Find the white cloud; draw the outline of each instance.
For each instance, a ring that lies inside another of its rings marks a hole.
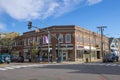
[[[90,5],[97,4],[98,3],[102,1],[103,0],[87,0],[89,6]]]
[[[19,20],[24,20],[39,19],[45,19],[51,16],[59,16],[63,14],[71,11],[77,9],[75,8],[79,8],[84,1],[85,1],[86,4],[87,2],[92,5],[93,4],[95,4],[103,0],[0,0],[0,12],[4,13],[2,12],[6,13],[13,18]]]
[[[0,30],[6,30],[6,25],[2,23],[0,23]]]

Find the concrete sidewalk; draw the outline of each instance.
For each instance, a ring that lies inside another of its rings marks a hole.
[[[0,67],[4,67],[5,65],[4,64],[0,64]]]

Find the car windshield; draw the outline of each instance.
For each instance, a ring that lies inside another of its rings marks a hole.
[[[111,57],[112,57],[112,54],[106,54],[105,56],[106,58]]]

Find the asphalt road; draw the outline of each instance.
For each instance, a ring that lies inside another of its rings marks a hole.
[[[44,64],[38,64],[31,66],[29,65],[27,68],[28,63],[25,67],[25,65],[21,67],[19,65],[19,68],[11,69],[13,68],[6,70],[0,70],[0,80],[120,80],[120,65],[116,64],[111,64],[113,63],[107,64],[103,64],[99,63],[95,64],[89,64],[85,63],[87,64],[52,64],[48,65]],[[15,67],[15,65],[10,65],[9,68],[10,66]]]

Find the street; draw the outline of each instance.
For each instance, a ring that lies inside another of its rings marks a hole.
[[[10,64],[6,66],[2,67],[0,67],[0,80],[119,80],[120,78],[120,65],[119,63],[115,64],[117,63],[89,63],[73,64],[26,64],[20,63],[18,64]]]

